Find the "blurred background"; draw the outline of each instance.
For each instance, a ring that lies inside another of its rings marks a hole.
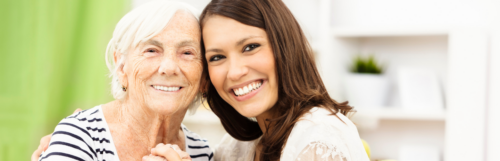
[[[494,161],[500,160],[500,81],[500,1],[495,0],[283,0],[298,20],[315,52],[319,70],[331,96],[338,101],[349,100],[357,111],[349,116],[357,126],[361,136],[370,146],[372,160],[425,161],[459,161],[463,160]],[[87,109],[112,100],[107,69],[104,60],[105,49],[115,25],[124,14],[149,0],[0,0],[0,161],[28,160],[38,145],[41,137],[50,133],[61,119],[69,115],[77,108]],[[209,140],[211,146],[215,146],[225,133],[218,118],[205,107],[201,107],[196,114],[185,118],[184,125]],[[183,0],[201,11],[210,0]]]

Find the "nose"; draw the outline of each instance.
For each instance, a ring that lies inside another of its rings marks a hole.
[[[228,72],[227,78],[233,81],[236,81],[240,79],[244,76],[247,75],[249,69],[244,61],[238,58],[233,58],[229,60],[231,61],[230,64]]]
[[[159,74],[168,76],[172,76],[177,75],[180,73],[180,69],[177,62],[171,57],[165,57],[161,62],[160,66],[158,70]]]

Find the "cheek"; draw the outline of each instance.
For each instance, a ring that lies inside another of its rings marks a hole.
[[[213,84],[217,91],[221,91],[223,88],[223,84],[225,77],[226,76],[222,73],[225,73],[223,67],[220,66],[212,67],[209,66],[208,69],[211,83]]]
[[[155,60],[137,59],[139,61],[134,62],[133,64],[134,68],[133,71],[134,77],[144,81],[144,79],[148,78],[149,77],[156,72],[158,67],[159,67],[159,61]]]
[[[253,67],[261,73],[262,73],[268,76],[270,80],[276,78],[276,69],[274,56],[271,50],[266,50],[257,55],[253,56],[253,62],[250,64],[253,64]]]
[[[184,62],[182,66],[185,75],[189,82],[193,83],[193,85],[196,85],[197,88],[200,82],[201,78],[201,76],[203,71],[203,67],[201,62],[193,61],[186,61],[188,62]]]
[[[263,52],[261,58],[263,59],[259,59],[256,63],[258,65],[254,66],[259,69],[258,70],[266,75],[267,75],[269,83],[273,89],[273,91],[277,93],[277,92],[278,90],[278,80],[276,70],[275,59],[273,54],[272,51],[268,50],[269,51]],[[276,98],[277,96],[277,94],[276,93]]]

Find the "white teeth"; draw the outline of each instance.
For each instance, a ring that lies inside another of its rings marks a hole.
[[[243,88],[243,92],[246,93],[250,92],[249,88],[246,86]]]
[[[153,85],[153,89],[154,88],[158,90],[166,91],[167,92],[172,92],[177,91],[181,88],[179,87],[171,87],[159,86]]]
[[[262,84],[261,82],[257,82],[259,83],[254,83],[248,84],[248,85],[241,88],[235,89],[233,89],[234,94],[237,96],[245,95],[249,93],[254,90],[258,89]]]

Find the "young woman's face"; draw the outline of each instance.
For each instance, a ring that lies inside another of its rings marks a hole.
[[[263,29],[243,24],[235,20],[225,17],[217,15],[213,15],[206,20],[202,31],[206,52],[205,56],[208,64],[208,69],[211,81],[220,96],[241,114],[247,117],[255,117],[267,112],[270,108],[276,104],[278,96],[278,89],[276,72],[274,55],[266,33]]]

